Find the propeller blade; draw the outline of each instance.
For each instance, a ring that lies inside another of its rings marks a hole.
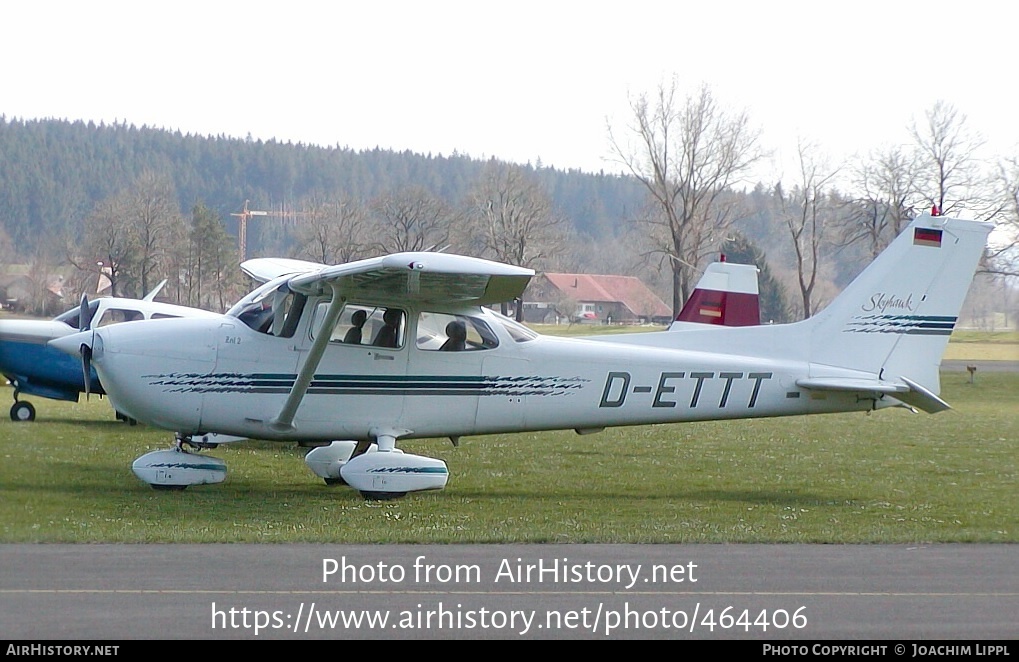
[[[83,343],[80,346],[80,351],[84,385],[84,390],[86,397],[88,401],[90,394],[92,348],[88,345]]]
[[[81,299],[79,313],[79,331],[85,331],[90,329],[91,321],[91,311],[88,300],[87,295],[83,293]]]

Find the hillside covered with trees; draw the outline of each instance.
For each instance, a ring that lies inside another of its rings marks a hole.
[[[748,182],[746,173],[765,155],[745,116],[717,108],[709,90],[681,101],[663,91],[634,101],[635,130],[611,136],[612,148],[628,175],[593,173],[446,156],[198,136],[130,125],[0,118],[0,265],[26,265],[27,277],[43,283],[53,273],[62,273],[65,301],[93,291],[102,271],[117,295],[140,296],[165,277],[164,298],[183,304],[223,310],[247,288],[237,265],[242,256],[277,255],[334,263],[402,250],[450,250],[543,270],[636,275],[679,308],[705,264],[726,249],[759,263],[774,322],[807,316],[819,309],[901,230],[919,209],[972,210],[1008,229],[1019,227],[1019,164],[1013,159],[997,164],[977,164],[964,141],[964,124],[951,108],[936,106],[928,112],[928,127],[914,127],[915,147],[891,149],[857,163],[826,166],[809,147],[800,146],[801,177],[795,182]],[[986,269],[1001,274],[1016,273],[1007,250],[990,256]],[[37,301],[24,302],[26,311],[49,315],[42,286]]]

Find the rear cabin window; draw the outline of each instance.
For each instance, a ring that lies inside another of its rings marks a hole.
[[[444,313],[422,312],[418,317],[416,346],[423,351],[466,351],[490,349],[498,346],[498,339],[486,322],[477,317]]]
[[[497,314],[497,318],[505,330],[515,342],[526,342],[538,338],[538,334],[529,328],[509,318]]]

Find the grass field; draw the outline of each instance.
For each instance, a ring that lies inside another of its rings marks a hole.
[[[75,404],[36,399],[39,417],[35,423],[0,423],[0,542],[104,542],[561,543],[799,542],[844,543],[1019,542],[1019,373],[984,373],[971,385],[965,373],[944,373],[942,395],[955,409],[932,416],[899,410],[854,414],[620,428],[589,436],[558,432],[464,438],[456,449],[445,439],[401,443],[406,450],[445,459],[452,474],[447,489],[388,502],[367,502],[347,487],[328,487],[307,468],[297,445],[248,442],[211,451],[228,462],[228,477],[223,484],[192,487],[182,492],[156,492],[133,476],[129,465],[142,452],[170,447],[170,433],[116,422],[108,402],[95,398]],[[10,388],[0,388],[0,398],[12,402]]]
[[[969,331],[954,331],[943,358],[949,360],[988,360],[1019,361],[1019,332],[991,332]]]

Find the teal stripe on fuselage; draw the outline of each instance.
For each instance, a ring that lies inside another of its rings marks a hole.
[[[315,375],[309,387],[308,394],[359,395],[436,395],[451,396],[510,395],[555,395],[580,388],[583,380],[536,376],[524,377],[504,377],[443,375],[425,376],[402,375],[390,376],[350,375],[326,375]],[[249,376],[230,373],[208,375],[186,374],[164,375],[150,375],[152,385],[166,386],[168,392],[237,393],[281,394],[291,391],[297,375],[256,373]]]

